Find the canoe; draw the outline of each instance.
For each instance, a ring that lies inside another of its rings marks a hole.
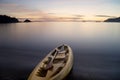
[[[71,47],[65,44],[62,45],[57,47],[50,52],[41,62],[37,65],[28,78],[28,80],[61,80],[63,79],[68,75],[72,68],[73,64],[73,53]]]

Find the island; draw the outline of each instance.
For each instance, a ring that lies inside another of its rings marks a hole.
[[[23,22],[32,22],[28,19],[27,19]]]
[[[116,18],[110,18],[104,21],[105,22],[120,22],[120,17]]]
[[[17,19],[18,18],[8,16],[6,15],[0,15],[0,23],[16,23],[20,21]]]

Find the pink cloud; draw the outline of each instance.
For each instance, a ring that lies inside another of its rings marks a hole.
[[[69,17],[61,17],[57,16],[59,17],[55,16],[55,13],[50,13],[39,10],[33,10],[22,6],[17,4],[12,4],[8,3],[10,4],[0,4],[0,14],[7,14],[5,15],[16,17],[22,20],[26,18],[27,18],[40,21],[78,21],[82,18],[78,17],[74,16],[73,18],[73,15]]]
[[[0,9],[1,7],[0,12],[0,14],[4,14],[17,17],[22,17],[20,18],[26,17],[28,17],[31,18],[29,17],[34,18],[39,17],[48,16],[48,14],[40,10],[33,10],[22,6],[17,4],[0,4]]]

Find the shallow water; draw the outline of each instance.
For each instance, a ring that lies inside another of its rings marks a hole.
[[[67,80],[120,80],[120,28],[120,23],[93,23],[83,22],[85,23],[79,22],[34,22],[30,23],[26,23],[6,24],[0,24],[0,80],[26,80],[28,77],[30,73],[39,62],[43,58],[54,48],[59,45],[64,43],[70,45],[72,48],[74,56],[74,64],[73,68],[71,72],[66,79]]]

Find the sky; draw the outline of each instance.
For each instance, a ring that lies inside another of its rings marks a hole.
[[[93,20],[98,20],[102,21],[108,18],[119,17],[120,17],[120,0],[0,0],[0,15],[7,15],[18,18],[21,20],[26,18],[28,19],[32,19],[34,21],[76,21]]]

